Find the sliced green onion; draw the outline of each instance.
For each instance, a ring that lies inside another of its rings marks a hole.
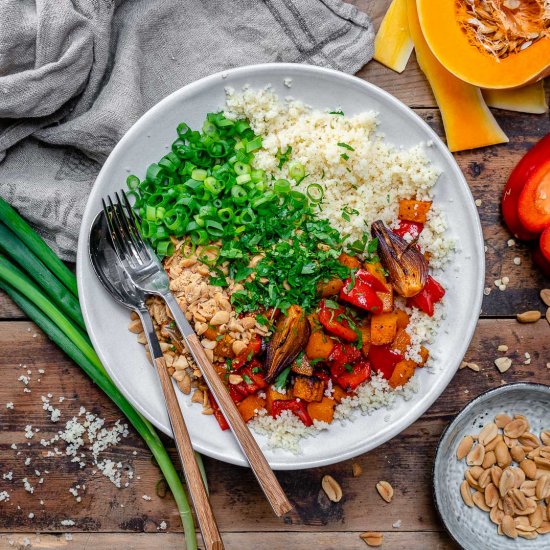
[[[252,171],[251,166],[242,162],[239,161],[234,164],[234,168],[235,172],[237,175],[248,174]]]
[[[171,256],[174,252],[174,247],[173,243],[169,240],[164,240],[166,241],[160,241],[157,245],[156,249],[157,255],[159,255],[161,258],[167,256]]]
[[[223,190],[225,186],[223,182],[211,176],[204,179],[204,187],[211,193],[215,195],[219,194]]]
[[[304,165],[296,161],[291,161],[288,166],[288,175],[298,183],[305,178],[305,169]]]
[[[236,185],[231,188],[231,194],[234,201],[238,204],[243,204],[247,199],[247,193],[244,188],[239,185]]]
[[[219,209],[217,213],[219,218],[223,221],[227,222],[233,219],[234,214],[233,209],[229,207],[227,207]]]
[[[237,184],[241,185],[250,181],[251,181],[251,177],[249,173],[245,173],[238,176],[237,176],[236,180]]]
[[[192,171],[191,175],[192,179],[199,181],[204,181],[207,177],[207,171],[202,169],[196,169]]]
[[[306,190],[306,194],[310,201],[317,203],[321,202],[324,196],[324,191],[321,185],[317,183],[309,184]]]
[[[274,186],[274,191],[279,194],[286,194],[290,192],[291,188],[290,182],[288,180],[284,179],[279,179],[275,181]]]
[[[262,140],[261,136],[257,136],[252,140],[248,142],[245,148],[246,152],[250,153],[262,147]]]

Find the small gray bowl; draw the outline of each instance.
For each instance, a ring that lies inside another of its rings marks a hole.
[[[550,387],[542,384],[518,383],[504,386],[485,392],[470,402],[456,417],[443,434],[439,443],[433,469],[433,485],[436,507],[443,523],[448,532],[457,544],[465,550],[521,550],[550,548],[550,534],[540,535],[535,539],[531,540],[520,538],[514,540],[497,534],[497,526],[489,519],[489,514],[476,507],[470,508],[465,505],[460,494],[460,485],[464,478],[464,473],[467,468],[465,460],[459,462],[456,458],[457,447],[464,436],[476,434],[499,413],[522,414],[528,418],[531,425],[531,431],[537,435],[542,431],[550,428]]]

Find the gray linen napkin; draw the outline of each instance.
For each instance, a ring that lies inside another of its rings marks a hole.
[[[0,5],[0,195],[20,210],[64,259],[74,261],[79,226],[87,196],[102,164],[119,139],[144,112],[169,93],[201,77],[233,67],[264,62],[290,62],[316,64],[355,74],[373,55],[373,28],[368,16],[351,5],[335,0],[1,0]]]

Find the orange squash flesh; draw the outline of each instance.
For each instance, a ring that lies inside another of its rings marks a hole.
[[[429,82],[440,110],[446,134],[448,147],[452,151],[459,151],[508,142],[508,138],[500,128],[484,101],[479,89],[458,79],[445,68],[436,58],[431,51],[423,36],[418,17],[415,0],[407,0],[409,27],[414,44],[417,61]]]
[[[457,0],[416,0],[420,25],[426,41],[434,55],[444,67],[458,78],[475,86],[483,88],[504,89],[519,87],[535,82],[550,74],[550,37],[543,37],[521,51],[499,59],[494,55],[475,44],[461,26],[461,18],[457,16]]]
[[[495,89],[483,89],[482,93],[486,103],[490,107],[531,114],[542,114],[548,112],[548,107],[544,87],[544,83],[541,79],[541,81],[519,88],[503,90]]]
[[[375,44],[374,59],[396,72],[401,73],[405,68],[413,48],[413,44],[408,27],[406,0],[393,0],[385,15],[375,38]]]

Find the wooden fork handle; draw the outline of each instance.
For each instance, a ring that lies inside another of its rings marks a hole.
[[[211,550],[223,550],[224,546],[219,531],[202,478],[195,456],[189,434],[186,427],[170,376],[165,363],[164,357],[154,359],[165,398],[168,413],[179,456],[181,460],[188,491],[192,500],[206,549]]]
[[[275,513],[279,517],[290,511],[293,507],[283,490],[260,448],[240,414],[227,389],[205,353],[203,348],[195,333],[185,336],[188,349],[201,371],[206,382],[248,461],[252,470]]]

